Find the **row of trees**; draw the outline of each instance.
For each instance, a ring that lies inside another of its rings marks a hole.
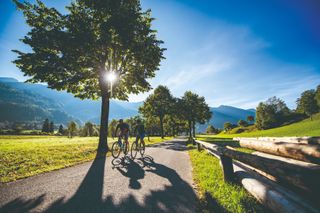
[[[284,101],[276,97],[269,98],[266,102],[260,102],[256,110],[256,124],[255,124],[258,129],[267,129],[272,128],[300,120],[306,117],[306,116],[312,118],[313,114],[320,112],[320,85],[315,89],[304,91],[301,95],[297,100],[297,106],[295,110],[290,110],[287,106]]]
[[[67,128],[63,128],[65,127],[61,124],[58,129],[56,133],[58,135],[66,135],[71,138],[76,135],[84,137],[89,136],[99,136],[99,127],[96,125],[90,122],[87,122],[83,125],[85,126],[80,126],[74,121],[72,121],[68,123]],[[46,119],[43,123],[41,132],[50,134],[54,134],[55,133],[55,129],[53,121],[50,122],[49,119]]]
[[[247,116],[246,120],[240,119],[237,124],[238,125],[234,124],[230,123],[232,122],[225,122],[223,128],[226,131],[228,131],[234,128],[239,126],[240,127],[245,127],[251,124],[253,124],[253,123],[255,120],[254,116],[250,115],[248,116]]]
[[[52,120],[50,123],[49,119],[45,119],[44,123],[43,124],[42,129],[41,131],[45,133],[54,133],[54,123]]]
[[[160,134],[163,139],[165,132],[165,128],[170,131],[172,136],[186,129],[186,125],[189,137],[195,136],[195,129],[196,123],[203,124],[211,119],[212,113],[204,98],[190,91],[186,91],[181,98],[173,97],[169,89],[165,86],[160,85],[156,88],[152,94],[147,97],[143,104],[139,109],[139,111],[143,116],[147,127],[151,134],[154,134],[155,129],[157,121],[160,128]]]
[[[83,137],[99,136],[99,127],[96,125],[90,122],[87,122],[83,125],[85,126],[78,126],[76,122],[72,121],[68,124],[68,125],[66,130],[63,131],[63,135],[67,135],[71,138],[76,135]]]

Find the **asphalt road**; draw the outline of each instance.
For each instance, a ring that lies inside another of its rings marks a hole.
[[[190,160],[183,141],[178,140],[174,140],[149,147],[147,147],[145,157],[136,159],[133,161],[128,158],[119,159],[115,160],[111,157],[97,159],[93,161],[72,167],[36,176],[14,182],[0,185],[0,212],[72,212],[189,212],[195,212],[195,207],[197,198],[192,186],[192,181]]]

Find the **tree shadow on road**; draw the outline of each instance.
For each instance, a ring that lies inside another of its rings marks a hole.
[[[54,201],[50,206],[45,209],[41,209],[41,212],[80,212],[149,212],[200,212],[205,209],[216,210],[213,212],[225,212],[225,209],[218,204],[212,197],[206,196],[205,206],[199,200],[190,184],[184,181],[174,169],[159,163],[155,162],[151,156],[146,156],[139,158],[134,161],[127,157],[125,158],[112,160],[113,169],[117,169],[118,172],[129,179],[129,188],[137,190],[143,187],[138,181],[143,179],[147,173],[152,173],[167,179],[170,184],[164,186],[156,190],[151,190],[143,199],[138,201],[133,195],[128,193],[128,195],[120,201],[115,199],[110,192],[107,192],[108,195],[104,195],[104,184],[105,178],[108,178],[108,171],[105,170],[106,157],[96,158],[91,165],[85,177],[74,195],[69,199],[62,197]],[[0,208],[0,212],[23,212],[38,211],[37,207],[42,204],[45,195],[40,196],[27,201],[21,198],[15,200]],[[179,151],[188,149],[183,142],[171,142],[161,145],[162,148],[177,150]]]
[[[42,195],[36,198],[37,199],[24,200],[20,198],[18,198],[6,204],[0,208],[0,212],[5,213],[20,213],[29,212],[33,209],[35,208],[43,202],[45,195]]]
[[[40,212],[75,212],[79,213],[90,212],[195,212],[195,206],[197,201],[197,197],[191,186],[180,177],[176,171],[164,165],[154,162],[151,157],[140,158],[137,162],[130,161],[127,167],[129,171],[123,171],[123,168],[119,167],[119,173],[133,180],[131,187],[138,189],[142,186],[136,185],[138,180],[144,177],[146,172],[151,172],[167,179],[171,185],[166,185],[159,190],[151,190],[142,200],[138,201],[132,194],[128,194],[128,196],[120,201],[116,201],[111,195],[103,196],[104,178],[104,174],[108,175],[107,170],[105,173],[105,168],[106,157],[95,159],[75,194],[68,200],[62,197],[55,201],[47,208]],[[18,199],[6,205],[0,209],[1,212],[29,212],[34,210],[38,211],[36,207],[41,204],[44,194],[40,197],[26,201],[22,199]],[[144,167],[142,169],[140,165]]]

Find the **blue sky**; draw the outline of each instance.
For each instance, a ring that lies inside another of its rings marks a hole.
[[[210,106],[229,105],[245,108],[254,108],[260,102],[272,96],[276,96],[285,100],[289,107],[295,107],[295,101],[302,91],[316,87],[320,82],[320,2],[316,0],[268,0],[263,1],[249,0],[154,0],[142,0],[143,8],[151,8],[156,19],[153,26],[158,32],[159,38],[165,41],[164,47],[168,49],[165,54],[167,59],[163,61],[156,78],[151,80],[153,88],[160,84],[167,85],[175,96],[181,96],[187,90],[191,90],[205,97]],[[27,28],[20,13],[16,11],[10,0],[0,0],[0,76],[11,76],[21,80],[27,79],[22,74],[11,62],[15,56],[10,49],[27,49],[18,40],[27,32]],[[47,0],[48,5],[60,8],[70,1],[58,0]],[[130,101],[139,101],[144,100],[148,93],[130,97]]]

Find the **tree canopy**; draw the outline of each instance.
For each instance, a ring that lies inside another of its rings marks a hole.
[[[318,85],[316,89],[315,95],[315,99],[320,110],[320,85]]]
[[[266,129],[275,127],[281,125],[286,119],[284,118],[290,114],[290,110],[289,109],[286,105],[284,101],[276,97],[271,97],[273,98],[269,98],[266,102],[260,102],[256,110],[256,125],[258,129]]]
[[[193,131],[193,136],[195,136],[195,126],[196,122],[203,124],[208,121],[209,121],[212,116],[212,111],[211,113],[209,105],[205,102],[205,98],[198,95],[189,91],[187,91],[181,99],[180,103],[180,110],[181,108],[180,114],[184,119],[188,121],[189,129],[189,137],[192,137],[192,129]]]
[[[297,103],[297,111],[303,113],[312,118],[312,115],[318,112],[318,107],[316,98],[316,94],[315,90],[307,90],[302,93],[300,98],[298,98]]]
[[[248,125],[248,123],[244,120],[240,119],[238,122],[238,125],[242,127],[244,127]]]
[[[68,125],[68,129],[69,137],[71,137],[72,138],[76,132],[77,130],[77,124],[73,121],[71,121]]]
[[[158,117],[160,122],[161,134],[162,139],[164,137],[163,126],[163,120],[165,116],[170,114],[174,106],[174,99],[169,89],[165,86],[160,85],[156,88],[152,94],[147,97],[143,104],[139,109],[139,112],[145,117]]]
[[[228,122],[225,122],[224,125],[224,130],[227,131],[231,130],[233,126],[232,123]]]
[[[254,116],[250,115],[248,116],[247,117],[247,121],[250,123],[254,121],[255,120]]]
[[[211,124],[207,126],[209,127],[206,128],[206,133],[208,134],[212,134],[216,133],[216,130]]]
[[[102,98],[99,150],[106,149],[109,108],[109,98],[127,100],[129,94],[149,91],[151,87],[147,79],[154,77],[160,65],[164,49],[160,47],[163,42],[156,37],[156,31],[150,28],[153,20],[150,10],[142,11],[140,0],[97,0],[93,1],[87,0],[74,0],[66,9],[66,13],[61,13],[57,9],[47,7],[42,1],[37,0],[35,4],[14,0],[17,6],[23,13],[30,30],[21,41],[29,46],[30,52],[15,51],[19,56],[14,62],[32,83],[43,82],[47,83],[49,88],[66,91],[74,94],[76,97],[94,99]],[[116,77],[116,81],[112,83],[112,89],[105,77],[112,72]]]

